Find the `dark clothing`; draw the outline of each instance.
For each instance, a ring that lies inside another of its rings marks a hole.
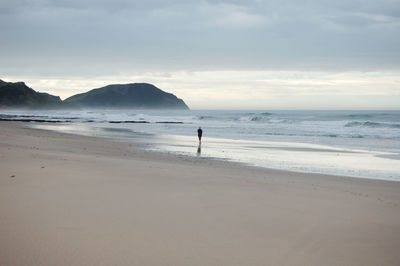
[[[198,132],[198,136],[199,140],[201,140],[202,134],[202,129],[199,128],[197,131]]]

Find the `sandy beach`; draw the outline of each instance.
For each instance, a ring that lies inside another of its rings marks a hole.
[[[212,160],[156,154],[139,150],[134,143],[125,143],[103,138],[86,137],[27,128],[28,122],[0,122],[0,265],[400,265],[400,182],[371,180],[271,170]]]

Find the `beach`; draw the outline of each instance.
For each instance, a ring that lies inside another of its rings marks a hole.
[[[323,111],[303,111],[227,110],[149,110],[127,109],[82,109],[80,110],[3,110],[0,114],[0,121],[16,121],[33,122],[27,125],[35,128],[80,135],[121,139],[125,142],[133,141],[144,149],[150,151],[162,152],[181,156],[198,157],[230,161],[264,168],[298,172],[324,174],[396,181],[400,181],[400,111],[363,110],[341,111],[337,110]],[[203,143],[199,155],[196,129],[200,126],[204,129],[204,137],[208,140]]]
[[[1,121],[0,129],[0,265],[400,265],[400,182],[335,176],[274,170],[215,160],[142,151],[134,142],[117,141],[111,138],[88,137],[25,127],[31,123]]]

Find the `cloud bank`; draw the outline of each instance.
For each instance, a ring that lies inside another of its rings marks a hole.
[[[183,83],[192,84],[182,93],[191,97],[201,107],[201,102],[188,91],[197,87],[192,77],[178,73],[194,73],[210,80],[200,82],[201,86],[215,88],[213,95],[217,98],[218,93],[230,87],[243,88],[240,94],[257,96],[258,87],[285,92],[289,86],[280,83],[298,82],[299,90],[291,89],[291,95],[300,95],[302,89],[312,93],[320,84],[319,91],[335,86],[343,95],[365,93],[360,87],[364,86],[371,90],[385,92],[385,95],[398,95],[400,89],[396,75],[400,70],[400,0],[339,0],[335,1],[319,0],[272,0],[268,1],[260,0],[205,0],[201,1],[187,0],[139,0],[0,0],[0,71],[2,78],[30,80],[45,90],[44,83],[37,80],[52,81],[46,84],[65,87],[53,87],[57,94],[66,94],[74,89],[79,91],[84,82],[91,89],[102,80],[126,80],[130,82],[141,81],[136,79],[150,74],[155,76],[156,81],[165,82],[157,77],[157,73],[168,73],[176,79],[168,81],[167,86],[178,87]],[[268,82],[261,83],[254,79],[259,70],[264,73],[283,73],[287,76],[297,73],[299,80],[281,77],[279,82],[273,86]],[[307,73],[318,73],[318,81],[329,77],[333,85],[311,83],[307,85],[302,78]],[[242,77],[244,83],[253,84],[246,87],[230,82],[235,76],[227,77],[223,72]],[[336,75],[344,75],[352,82],[338,84]],[[378,75],[380,81],[373,83],[370,75]],[[218,81],[212,78],[213,74],[223,75]],[[212,93],[204,87],[202,92]]]
[[[69,72],[89,75],[101,72],[116,72],[128,68],[138,70],[145,68],[159,70],[259,69],[303,69],[322,70],[343,69],[370,70],[399,68],[400,61],[400,2],[392,0],[374,1],[341,0],[337,1],[239,1],[184,1],[180,0],[166,1],[156,0],[138,1],[118,0],[114,1],[50,0],[2,0],[0,6],[1,56],[4,61],[0,70],[4,72],[39,71],[43,73],[54,74]]]

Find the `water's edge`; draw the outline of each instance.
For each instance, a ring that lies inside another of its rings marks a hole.
[[[382,152],[341,148],[305,143],[295,143],[272,141],[239,140],[216,138],[205,138],[200,147],[197,142],[196,136],[188,136],[161,134],[150,134],[136,133],[126,129],[93,127],[73,124],[33,124],[29,127],[87,136],[107,137],[129,142],[131,140],[140,143],[140,148],[153,152],[183,156],[197,157],[205,159],[222,160],[249,166],[303,173],[309,173],[379,180],[400,181],[400,162],[395,154],[387,152]]]

